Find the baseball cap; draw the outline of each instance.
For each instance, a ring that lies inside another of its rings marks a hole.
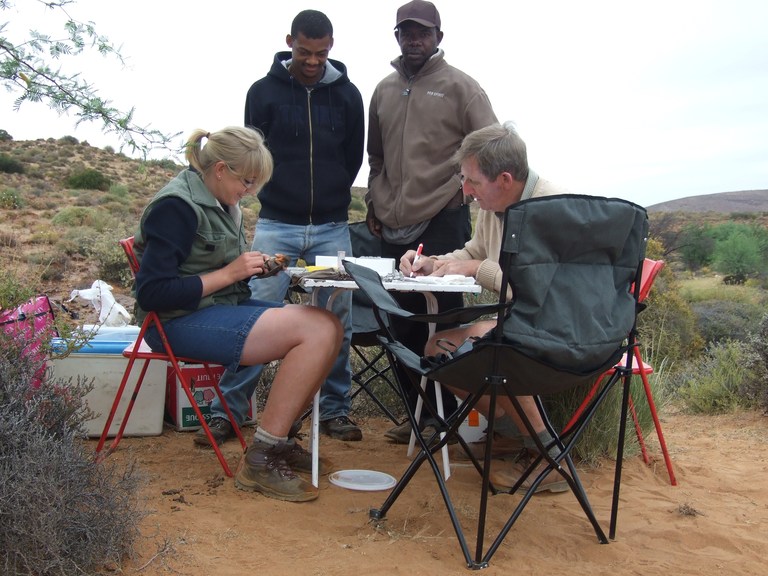
[[[410,20],[427,27],[434,27],[439,29],[441,26],[440,14],[433,3],[422,0],[412,0],[412,1],[400,7],[397,12],[396,23],[396,28],[400,26],[403,22]]]

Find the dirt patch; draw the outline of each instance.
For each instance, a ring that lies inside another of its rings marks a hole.
[[[464,575],[467,568],[431,471],[422,467],[383,520],[375,523],[369,519],[369,508],[380,506],[388,492],[358,492],[340,488],[321,477],[319,500],[303,504],[284,503],[236,490],[231,479],[224,477],[214,454],[194,447],[190,433],[166,429],[160,437],[126,438],[112,458],[135,458],[148,479],[142,495],[151,514],[146,518],[135,558],[122,567],[125,574],[239,575],[255,573],[271,575]],[[544,574],[576,569],[578,573],[623,575],[648,574],[763,574],[768,544],[768,462],[764,449],[768,435],[768,418],[753,412],[722,416],[667,415],[663,422],[679,485],[671,486],[654,438],[648,439],[653,459],[650,466],[633,456],[625,464],[617,536],[609,545],[600,545],[571,493],[535,496],[494,556],[485,574]],[[333,461],[336,469],[374,469],[399,477],[409,463],[404,446],[391,444],[382,437],[389,424],[385,419],[371,418],[363,423],[364,441],[349,443],[321,438],[321,453]],[[478,513],[480,479],[474,469],[454,464],[448,489],[471,542]],[[606,461],[599,468],[582,470],[582,478],[600,522],[608,529],[614,463]],[[497,494],[489,502],[488,537],[494,537],[520,497]],[[238,443],[231,441],[223,449],[232,467],[239,459]]]

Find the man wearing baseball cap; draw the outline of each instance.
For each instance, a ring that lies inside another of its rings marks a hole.
[[[396,28],[405,22],[410,20],[429,28],[436,28],[439,30],[441,27],[440,15],[436,7],[430,2],[419,0],[414,0],[398,8]]]
[[[368,229],[382,240],[382,256],[399,260],[404,253],[420,244],[431,254],[444,254],[463,247],[472,235],[469,206],[465,204],[460,179],[452,158],[465,136],[475,130],[497,122],[488,95],[474,79],[446,62],[444,52],[438,47],[444,36],[440,14],[433,3],[422,0],[413,0],[396,10],[395,35],[402,54],[390,63],[395,70],[377,85],[370,103],[367,147],[370,170],[366,200]],[[421,331],[393,320],[393,327],[399,339],[415,352],[422,354],[428,335],[426,326]],[[396,293],[401,305],[414,312],[425,312],[426,305],[421,294]],[[462,294],[437,294],[439,309],[445,310],[463,305]],[[386,432],[387,437],[394,441],[407,443],[411,430],[407,423]],[[456,408],[454,396],[446,393],[446,413]],[[418,396],[415,389],[408,387],[408,402],[414,407]],[[401,372],[400,377],[405,386],[411,379]],[[422,421],[419,426],[423,429],[431,423]],[[434,388],[430,386],[430,395],[434,398]]]

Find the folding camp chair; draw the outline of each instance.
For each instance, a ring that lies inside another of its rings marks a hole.
[[[673,486],[677,485],[676,479],[654,400],[648,377],[654,371],[653,366],[645,362],[641,355],[639,343],[635,342],[633,354],[636,362],[632,370],[633,375],[640,375],[649,408],[670,480]],[[665,264],[663,260],[654,260],[645,258],[643,266],[638,303],[644,307],[644,302],[651,288],[656,277]],[[650,461],[632,396],[629,396],[629,408],[634,424],[643,459],[647,465]],[[600,378],[592,387],[581,404],[565,427],[565,430],[574,423],[582,411],[586,407],[601,383]],[[627,359],[625,354],[617,365],[626,367]],[[612,366],[602,377],[610,376],[616,368]]]
[[[634,347],[638,293],[648,227],[646,210],[625,200],[575,195],[558,195],[522,201],[506,209],[500,261],[504,285],[511,287],[514,297],[507,303],[503,295],[497,304],[447,311],[434,315],[416,315],[402,309],[383,287],[378,276],[351,264],[346,269],[372,301],[377,319],[394,315],[420,322],[470,321],[490,312],[497,315],[496,327],[482,338],[454,354],[436,358],[420,358],[388,334],[382,341],[397,360],[420,374],[469,394],[456,412],[445,419],[446,436],[433,444],[418,437],[421,449],[380,508],[369,511],[372,519],[382,520],[423,463],[429,462],[468,567],[484,569],[546,476],[553,471],[561,475],[582,508],[601,543],[609,542],[596,518],[571,457],[572,448],[610,390],[621,381],[623,392],[609,536],[615,537],[628,400],[633,358],[630,353],[626,366],[615,369],[571,428],[559,434],[549,421],[541,396],[592,383]],[[463,530],[433,456],[452,435],[470,453],[456,429],[483,395],[488,395],[493,414],[499,394],[510,398],[539,452],[508,493],[514,493],[532,476],[530,486],[488,549],[483,551],[488,493],[499,494],[489,478],[494,419],[489,419],[483,464],[470,456],[482,479],[474,558],[471,554]],[[532,396],[553,441],[543,446],[516,396]]]
[[[369,299],[358,290],[352,292],[352,336],[350,344],[351,351],[359,361],[355,363],[357,368],[352,375],[352,380],[357,386],[351,393],[352,400],[364,391],[384,414],[396,425],[402,424],[402,420],[384,400],[377,395],[374,386],[384,386],[399,398],[400,392],[394,381],[395,377],[387,350],[383,347],[378,339],[380,332],[378,324],[373,314],[372,307]],[[372,235],[368,229],[366,222],[362,221],[349,224],[352,252],[352,256],[381,256],[381,240]]]
[[[201,425],[207,436],[226,475],[232,478],[233,474],[215,440],[194,396],[194,381],[188,381],[181,369],[179,363],[202,364],[215,391],[218,396],[244,452],[246,448],[246,443],[211,370],[210,363],[202,360],[178,356],[174,353],[156,312],[149,312],[143,322],[136,340],[124,350],[122,355],[129,359],[122,379],[96,449],[97,460],[101,460],[116,449],[122,437],[150,361],[157,360],[171,364],[178,379]],[[136,360],[145,360],[125,411],[118,431],[106,452],[102,454],[102,450],[110,431],[111,426],[127,383]],[[161,352],[154,352],[142,341],[149,325],[156,327],[165,349]],[[126,254],[132,274],[135,276],[139,268],[139,263],[133,248],[133,236],[119,241]]]

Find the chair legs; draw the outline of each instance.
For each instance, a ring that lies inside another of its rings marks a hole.
[[[215,440],[207,423],[195,399],[192,388],[194,384],[185,381],[184,375],[175,357],[168,360],[172,363],[175,372],[190,403],[194,410],[202,429],[206,434],[213,449],[225,473],[228,477],[232,477],[233,475],[224,456]],[[229,408],[217,382],[212,373],[209,364],[204,363],[205,368],[217,394],[240,443],[243,451],[247,448],[246,443],[239,426]]]
[[[374,520],[383,520],[391,507],[425,461],[429,463],[435,478],[468,567],[473,568],[482,568],[487,567],[487,563],[476,563],[471,554],[458,516],[453,505],[440,469],[433,455],[447,445],[448,437],[452,434],[456,434],[459,441],[469,454],[469,448],[458,434],[458,428],[472,408],[476,402],[475,396],[471,396],[464,400],[455,413],[449,416],[445,422],[447,429],[436,444],[431,444],[430,439],[425,439],[420,435],[416,436],[420,449],[381,506],[369,510],[369,517]],[[415,413],[406,401],[405,406],[410,423],[416,422]],[[483,470],[477,462],[473,459],[474,464],[478,472],[482,474]],[[483,522],[485,517],[483,507],[481,517]],[[486,454],[491,454],[489,449]],[[477,558],[481,555],[478,551]]]
[[[115,450],[122,438],[134,404],[139,392],[150,361],[166,361],[171,363],[186,395],[199,420],[202,428],[205,432],[226,475],[232,478],[233,474],[219,447],[213,438],[209,427],[194,397],[190,383],[186,379],[179,365],[178,360],[174,355],[157,353],[140,349],[145,345],[142,340],[146,329],[146,324],[142,328],[136,341],[128,354],[128,362],[100,438],[96,448],[96,460],[101,461]],[[139,358],[144,361],[139,377],[135,385],[118,431],[108,448],[103,452],[107,437],[135,363]],[[243,450],[246,450],[246,443],[240,429],[235,420],[207,363],[203,363],[208,375],[237,436]]]
[[[605,543],[609,541],[597,520],[570,454],[575,444],[597,409],[607,396],[608,392],[623,375],[614,372],[606,385],[596,392],[592,401],[582,410],[583,416],[562,435],[558,435],[547,418],[541,401],[537,396],[537,407],[555,440],[553,446],[543,446],[530,423],[524,418],[526,427],[539,448],[541,455],[531,463],[514,486],[503,493],[519,493],[519,489],[528,478],[532,476],[531,486],[516,505],[508,520],[488,548],[484,550],[486,516],[489,494],[495,495],[501,492],[491,483],[490,474],[494,419],[489,419],[485,455],[482,463],[471,457],[472,462],[482,477],[474,556],[471,551],[461,523],[454,508],[444,479],[433,455],[444,447],[449,436],[455,435],[464,448],[469,449],[458,433],[458,428],[483,395],[490,393],[490,411],[494,412],[497,394],[502,393],[500,387],[509,396],[519,413],[524,414],[512,390],[504,383],[486,384],[463,401],[455,413],[447,417],[445,436],[433,445],[419,435],[417,439],[421,448],[382,505],[369,511],[369,517],[374,520],[383,520],[391,507],[422,465],[427,461],[432,470],[468,567],[474,569],[485,568],[535,493],[535,488],[551,473],[559,474],[565,479],[588,519],[600,543]],[[555,445],[560,453],[553,457],[547,451]],[[407,405],[411,422],[415,422],[415,415]],[[543,470],[536,472],[541,461],[546,464]]]
[[[644,363],[639,350],[639,346],[635,346],[634,355],[636,364],[633,368],[633,375],[639,375],[643,384],[645,396],[648,403],[653,422],[670,480],[671,485],[676,486],[677,482],[674,472],[673,467],[653,398],[651,387],[647,375],[652,373],[652,369],[648,364]],[[650,463],[642,431],[631,394],[628,400],[628,406],[629,412],[632,417],[643,459],[646,464]],[[564,428],[564,430],[568,430],[580,416],[584,408],[592,398],[601,384],[604,374],[592,387],[587,395]]]
[[[670,480],[672,486],[676,486],[677,482],[670,457],[664,437],[660,421],[657,412],[650,385],[647,376],[647,372],[639,351],[639,347],[635,347],[634,353],[637,363],[637,368],[642,381],[646,397],[664,459]],[[641,431],[634,408],[630,397],[630,408],[632,411],[635,426],[645,462],[649,464],[649,459],[645,447]]]
[[[420,384],[422,392],[418,397],[414,413],[414,418],[413,422],[419,423],[424,402],[423,398],[428,380],[426,376],[422,376]],[[441,419],[445,419],[442,392],[442,388],[439,382],[435,381],[435,396],[437,412]],[[441,449],[444,478],[447,480],[451,474],[448,447],[446,442]],[[407,456],[411,456],[415,447],[417,427],[413,426],[411,432],[411,434],[407,451]],[[441,431],[440,436],[441,440],[446,437],[446,433]]]
[[[351,394],[352,400],[362,392],[365,392],[384,414],[396,425],[403,423],[378,396],[371,390],[371,386],[375,381],[379,380],[383,382],[399,397],[399,392],[396,386],[392,382],[389,375],[392,371],[391,364],[383,347],[378,347],[376,353],[371,356],[366,356],[362,349],[370,346],[358,346],[353,342],[350,347],[351,351],[355,353],[363,364],[363,367],[352,375],[352,380],[358,386]],[[386,357],[389,362],[386,367],[380,368],[375,364]]]
[[[134,364],[136,360],[136,355],[132,352],[128,359],[128,362],[103,429],[102,433],[96,448],[96,460],[100,461],[113,452],[121,440],[136,398],[138,394],[149,364],[149,359],[144,360],[139,378],[134,386],[134,390],[132,394],[121,424],[111,444],[107,449],[106,453],[102,454],[102,450],[107,439],[112,422],[115,416],[124,392]],[[134,346],[138,350],[138,339]]]

